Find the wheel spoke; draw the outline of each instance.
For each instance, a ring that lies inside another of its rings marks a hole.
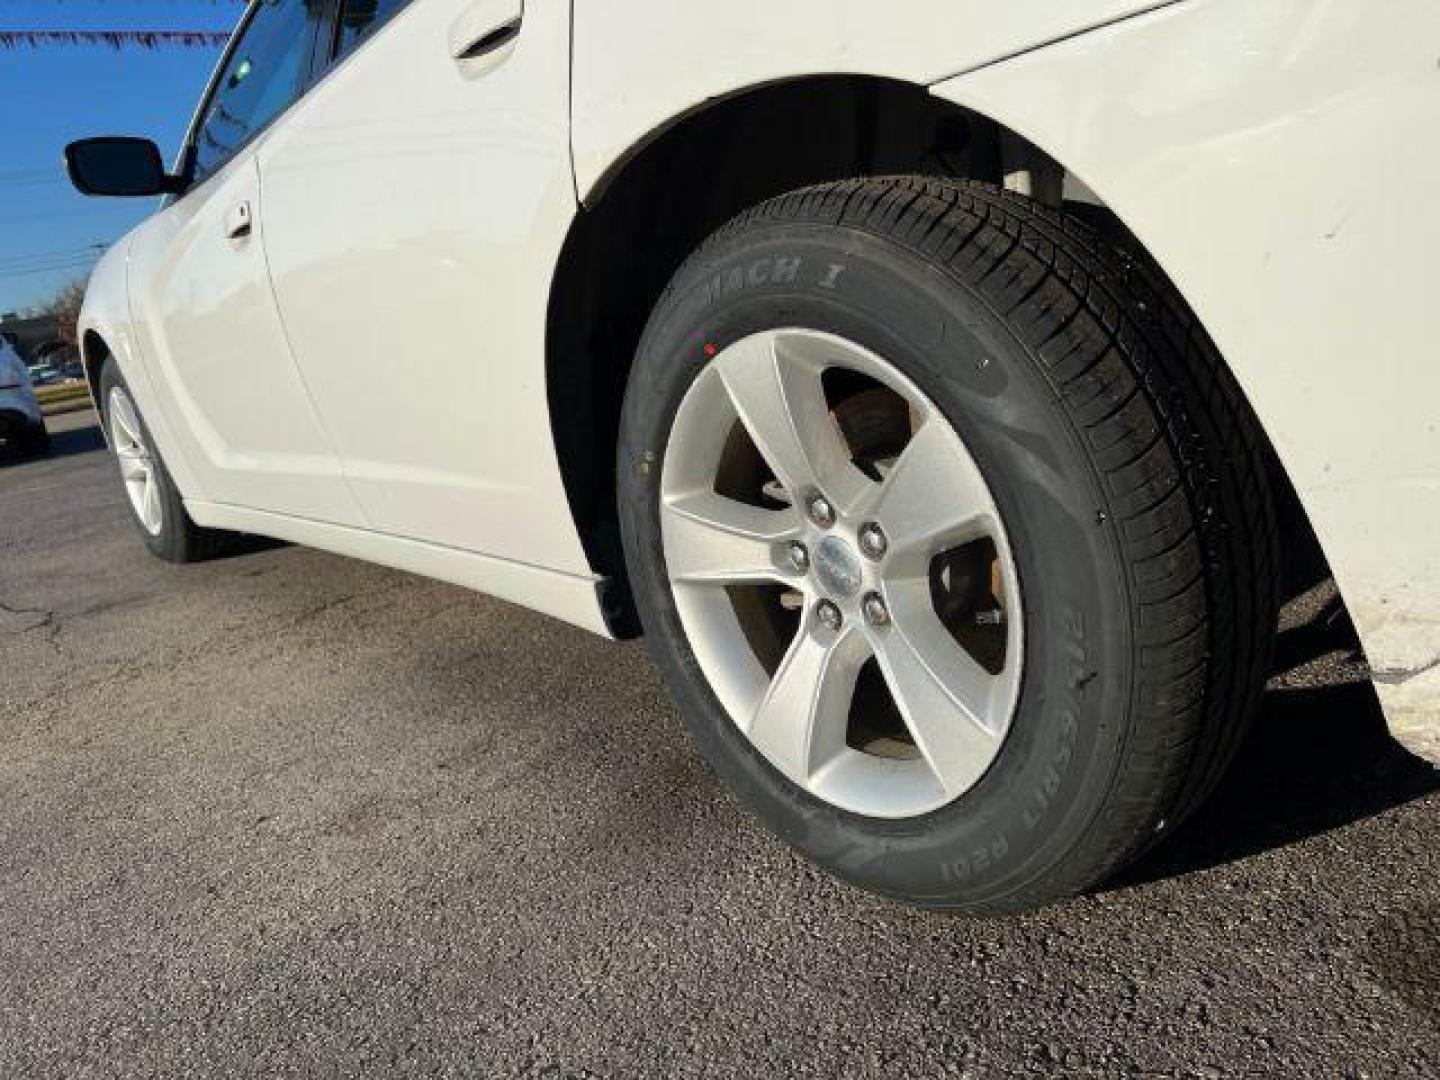
[[[792,510],[769,511],[709,492],[662,503],[662,525],[665,556],[669,575],[673,581],[704,582],[726,582],[768,580],[788,580],[795,575],[785,572],[783,543],[800,532],[799,516]]]
[[[947,424],[937,416],[926,421],[909,441],[882,486],[875,510],[896,553],[913,552],[928,557],[985,531],[983,523],[995,513],[982,475]]]
[[[916,744],[946,791],[954,796],[970,787],[989,766],[1004,732],[995,729],[1003,720],[992,715],[1000,683],[956,644],[939,619],[920,585],[890,591],[891,625],[873,633],[871,642],[888,685]]]
[[[145,525],[153,532],[158,531],[161,521],[161,509],[159,499],[159,488],[153,471],[147,473],[144,480],[144,491],[142,503],[143,508],[142,517]]]
[[[141,436],[139,421],[127,396],[120,393],[113,393],[111,397],[111,413],[114,424],[118,426],[125,441],[130,447],[143,448],[144,442]]]
[[[145,459],[141,451],[133,448],[121,448],[117,453],[122,478],[127,481],[138,481],[144,479],[148,471]]]
[[[717,361],[717,369],[741,420],[763,458],[792,497],[816,488],[842,510],[858,504],[872,484],[855,466],[847,446],[829,410],[821,380],[822,366],[811,359],[787,355],[782,336],[773,333],[754,336],[727,349]]]
[[[843,751],[850,707],[858,674],[869,652],[863,635],[854,629],[844,629],[837,636],[819,626],[808,613],[748,725],[747,734],[767,758],[788,777],[804,786],[818,767]]]

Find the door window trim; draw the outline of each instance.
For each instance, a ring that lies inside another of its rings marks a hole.
[[[303,67],[305,73],[297,93],[287,106],[261,126],[251,131],[232,153],[205,177],[196,181],[193,176],[198,136],[217,93],[223,76],[265,0],[250,0],[222,54],[188,127],[174,171],[186,180],[185,190],[170,198],[164,205],[169,206],[186,198],[193,192],[204,188],[210,179],[220,174],[305,98],[326,70],[323,57],[331,53],[337,40],[339,0],[325,0],[309,46],[309,54]]]
[[[348,51],[342,54],[340,50],[341,19],[344,0],[331,0],[329,43],[322,56],[318,59],[316,81],[324,77],[362,51],[374,40],[387,30],[393,23],[416,6],[417,0],[404,0],[372,25],[371,29]]]

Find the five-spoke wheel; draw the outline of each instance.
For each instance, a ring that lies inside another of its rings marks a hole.
[[[232,548],[236,535],[198,526],[190,517],[183,500],[156,447],[136,401],[114,357],[106,357],[101,367],[98,398],[103,408],[102,420],[118,463],[119,471],[133,518],[150,552],[158,557],[170,562],[191,562],[210,558]]]
[[[950,802],[974,785],[995,758],[1010,725],[1021,677],[1023,626],[1016,570],[999,512],[975,461],[946,417],[897,369],[867,349],[834,335],[800,328],[755,333],[717,353],[681,402],[665,453],[661,493],[664,558],[678,609],[701,669],[736,725],[783,775],[821,799],[852,812],[888,819],[923,814]]]
[[[152,536],[160,536],[164,524],[162,496],[154,461],[136,410],[124,385],[115,385],[110,390],[106,409],[112,446],[117,457],[124,486],[133,510],[142,528]]]

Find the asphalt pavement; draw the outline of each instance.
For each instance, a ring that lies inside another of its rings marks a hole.
[[[159,1075],[422,1075],[680,1077],[1102,1075],[1440,1077],[1440,773],[1391,744],[1327,585],[1312,586],[1288,611],[1279,676],[1237,769],[1207,807],[1165,847],[1108,889],[1019,919],[979,920],[912,911],[839,885],[753,824],[695,756],[641,643],[615,645],[518,608],[419,578],[299,548],[271,546],[207,565],[174,568],[148,558],[126,515],[122,493],[88,412],[58,419],[52,459],[0,467],[0,1077]]]

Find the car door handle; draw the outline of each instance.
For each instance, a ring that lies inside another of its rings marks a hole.
[[[452,24],[449,33],[449,46],[452,58],[458,61],[471,61],[495,54],[513,42],[520,33],[524,13],[523,0],[475,0]]]
[[[232,240],[245,238],[251,235],[253,225],[250,201],[246,200],[234,204],[227,213],[225,219],[225,233],[227,238]]]

